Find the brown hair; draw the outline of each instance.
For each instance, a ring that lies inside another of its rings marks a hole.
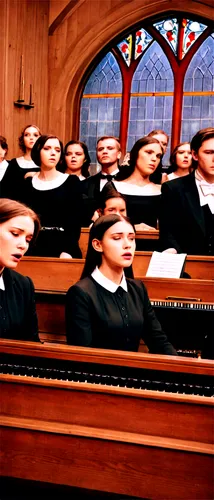
[[[41,131],[40,131],[39,127],[33,124],[32,124],[25,126],[25,127],[21,132],[21,134],[18,140],[19,146],[21,150],[25,153],[26,152],[26,148],[24,142],[24,136],[26,129],[32,127],[36,128],[39,134],[40,135],[41,135]]]
[[[192,139],[190,144],[191,150],[195,151],[197,154],[204,141],[214,138],[214,127],[209,127],[204,129],[199,130],[196,134]]]
[[[40,221],[38,215],[31,209],[27,206],[17,201],[5,198],[1,198],[3,199],[0,199],[0,225],[6,222],[15,217],[22,216],[27,216],[31,218],[33,220],[34,224],[34,229],[33,240],[31,241],[35,241],[38,235],[41,226],[40,225]]]
[[[166,136],[167,140],[167,142],[169,141],[169,137],[167,133],[163,130],[159,129],[155,130],[153,130],[146,135],[149,137],[154,137],[152,136],[161,134]]]
[[[170,172],[175,172],[177,169],[178,168],[176,162],[176,155],[178,151],[179,147],[183,146],[187,144],[191,145],[190,144],[187,140],[187,142],[182,142],[177,145],[172,152],[170,156],[170,163],[171,167],[170,168]],[[191,171],[191,166],[190,169]]]

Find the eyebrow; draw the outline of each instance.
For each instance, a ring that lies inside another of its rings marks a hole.
[[[25,230],[17,226],[11,226],[11,229],[13,229],[21,231],[22,233],[26,231]],[[33,238],[33,233],[28,233],[28,236],[32,236]]]
[[[135,234],[134,230],[133,232],[126,233],[122,232],[117,232],[111,234],[113,235],[122,235],[126,234],[130,235]]]

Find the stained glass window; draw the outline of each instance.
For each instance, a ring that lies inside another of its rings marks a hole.
[[[193,57],[187,70],[184,82],[183,112],[182,121],[182,140],[187,141],[200,129],[214,125],[214,97],[213,93],[214,89],[214,40],[212,36],[209,36],[203,43]]]
[[[154,26],[165,39],[168,43],[175,54],[177,50],[178,34],[178,22],[176,18],[172,18],[174,19],[169,19],[154,24]]]
[[[153,39],[151,35],[145,30],[142,28],[137,31],[135,35],[135,59],[137,59],[144,51],[152,41]]]
[[[184,28],[183,45],[183,58],[187,52],[197,39],[203,32],[206,28],[207,26],[201,23],[194,21],[193,21],[186,19],[182,19],[182,24]]]
[[[120,69],[116,60],[113,54],[109,52],[98,65],[91,75],[85,87],[81,104],[80,117],[80,139],[88,145],[92,163],[96,163],[96,144],[97,138],[103,135],[113,135],[119,136],[120,120],[121,102],[122,82]]]
[[[119,42],[118,47],[127,65],[129,66],[131,61],[132,47],[132,36],[130,35],[120,43]]]
[[[132,84],[128,136],[127,149],[129,152],[136,140],[145,135],[154,129],[164,129],[169,136],[171,131],[172,110],[174,83],[172,71],[168,60],[159,44],[154,41],[142,58],[134,74]]]
[[[213,85],[214,63],[214,34],[210,34],[212,30],[199,19],[190,20],[184,14],[170,17],[149,26],[147,20],[146,31],[141,23],[138,29],[134,29],[107,53],[94,70],[88,80],[83,93],[80,114],[80,138],[88,144],[93,164],[96,162],[96,139],[102,135],[113,135],[120,136],[123,152],[130,150],[136,140],[146,134],[153,129],[163,129],[172,139],[173,148],[181,140],[189,140],[198,129],[213,125],[214,89]],[[191,48],[193,53],[191,61],[186,69],[187,54]],[[182,126],[182,136],[180,139],[180,122]],[[157,42],[162,38],[161,45]],[[174,88],[177,93],[174,97]],[[168,161],[166,156],[164,163]],[[197,39],[199,43],[195,45]]]

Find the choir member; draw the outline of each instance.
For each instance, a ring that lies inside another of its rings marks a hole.
[[[9,163],[6,158],[8,151],[8,146],[6,138],[2,136],[0,136],[0,198],[9,197],[9,199],[12,192],[12,187],[10,174],[8,174],[8,173],[10,169],[8,171]]]
[[[118,181],[114,181],[114,185],[119,192],[125,195],[127,206],[127,213],[134,224],[136,230],[156,230],[158,222],[161,188],[160,184],[161,180],[161,172],[159,166],[162,157],[163,151],[159,141],[155,138],[147,136],[138,140],[134,145],[130,153],[130,165],[121,169],[121,173],[117,177]],[[124,180],[119,181],[120,178]]]
[[[114,213],[116,213],[120,215],[127,216],[126,201],[125,197],[115,189],[114,185],[111,181],[107,182],[100,193],[97,203],[97,209],[94,213],[92,218],[92,222],[95,222],[96,219],[102,215],[108,215]]]
[[[24,188],[23,201],[31,206],[40,215],[42,227],[35,246],[30,253],[39,256],[43,256],[67,258],[81,258],[81,253],[78,243],[81,228],[80,223],[81,201],[80,182],[77,176],[62,173],[56,169],[62,157],[63,147],[61,141],[54,135],[42,135],[35,143],[31,153],[33,161],[41,169],[34,176],[26,179]]]
[[[41,136],[41,132],[39,128],[35,125],[27,125],[22,131],[19,140],[19,146],[23,153],[22,157],[15,158],[11,160],[10,165],[14,171],[18,169],[21,173],[23,178],[28,172],[35,172],[39,171],[39,169],[32,159],[31,154],[32,149],[37,139]]]
[[[116,137],[112,136],[102,136],[97,142],[97,159],[101,167],[101,171],[97,174],[89,177],[89,178],[82,182],[81,186],[83,195],[84,211],[82,225],[85,226],[89,226],[96,207],[100,192],[103,188],[106,183],[111,180],[115,178],[118,174],[120,170],[119,164],[119,160],[121,156],[121,149],[119,141]]]
[[[64,149],[64,154],[63,169],[62,171],[71,175],[76,175],[82,181],[89,177],[90,156],[86,144],[80,141],[70,140],[66,145]]]
[[[101,348],[134,351],[138,350],[140,339],[143,338],[151,353],[158,353],[176,355],[176,351],[169,342],[158,321],[152,308],[144,285],[140,280],[126,279],[123,270],[132,264],[135,248],[135,229],[128,219],[116,214],[102,216],[96,220],[90,231],[89,243],[84,270],[80,281],[69,289],[66,300],[66,320],[67,338],[68,344]]]
[[[15,271],[18,263],[27,250],[30,244],[36,237],[39,231],[40,223],[37,215],[29,208],[16,201],[8,199],[1,199],[0,202],[0,287],[0,337],[5,338],[21,340],[39,341],[37,319],[34,296],[34,289],[33,284],[30,278],[23,276]]]
[[[193,158],[196,163],[196,167],[191,174],[163,184],[162,189],[160,221],[160,244],[162,250],[174,252],[201,255],[214,255],[214,128],[207,128],[199,131],[193,138],[191,142],[191,149]]]
[[[181,143],[180,143],[176,146],[171,154],[170,159],[170,163],[169,172],[170,172],[167,176],[166,180],[173,180],[177,178],[182,177],[191,173],[192,161],[192,155],[191,151],[190,144],[189,142],[183,142]]]

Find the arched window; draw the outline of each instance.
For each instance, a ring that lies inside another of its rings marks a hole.
[[[123,153],[130,150],[136,140],[146,134],[153,129],[163,129],[170,136],[172,148],[181,140],[189,140],[198,129],[213,125],[213,108],[214,90],[213,86],[214,40],[209,22],[205,25],[198,20],[191,20],[178,15],[151,23],[147,22],[129,33],[120,42],[115,44],[99,63],[90,76],[85,86],[81,102],[80,123],[80,139],[86,142],[89,147],[92,163],[96,163],[96,140],[102,135],[115,135],[120,137],[121,144]]]

